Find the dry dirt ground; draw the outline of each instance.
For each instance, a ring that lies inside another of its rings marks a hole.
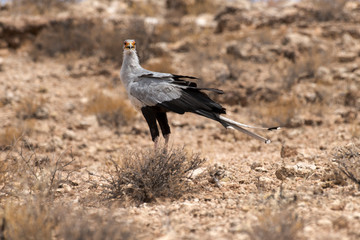
[[[323,1],[305,2],[295,4],[285,1],[271,1],[252,4],[246,1],[229,1],[225,6],[219,1],[157,1],[129,1],[125,3],[113,1],[83,1],[45,13],[37,8],[5,5],[0,10],[0,138],[1,150],[0,239],[360,239],[360,186],[344,175],[334,160],[338,149],[351,148],[358,163],[346,166],[360,180],[359,148],[360,126],[360,3],[356,1]],[[207,160],[190,182],[191,189],[180,197],[162,197],[148,203],[139,203],[128,198],[108,199],[104,194],[110,159],[120,159],[135,152],[151,151],[153,147],[145,120],[130,106],[118,75],[121,64],[122,43],[125,38],[136,38],[141,61],[149,69],[201,77],[200,84],[223,89],[226,94],[213,97],[226,107],[229,117],[240,122],[269,126],[281,125],[282,131],[261,133],[272,139],[272,143],[267,145],[237,132],[223,129],[220,124],[191,114],[179,115],[169,113],[172,131],[170,148],[183,148],[188,154],[195,153]],[[346,157],[340,161],[350,162]],[[214,172],[219,182],[214,181]]]

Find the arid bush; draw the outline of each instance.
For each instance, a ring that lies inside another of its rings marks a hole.
[[[11,126],[7,127],[6,127],[1,131],[0,132],[0,150],[7,149],[11,147],[20,137],[22,135],[22,131],[18,128]]]
[[[359,191],[360,189],[360,146],[355,144],[345,146],[335,149],[333,155],[333,160],[337,163],[340,170],[347,177],[356,184],[358,185]]]
[[[267,209],[263,214],[258,216],[258,223],[252,227],[251,231],[248,232],[251,240],[260,240],[264,239],[271,240],[291,240],[300,239],[299,234],[304,226],[303,221],[294,213],[289,209],[283,209],[279,211],[274,211]]]
[[[157,61],[151,61],[150,63],[144,64],[144,68],[149,69],[153,70],[151,71],[155,71],[162,72],[171,73],[175,72],[174,68],[172,66],[171,58],[169,57],[164,56],[162,57],[155,60]]]
[[[66,183],[73,184],[69,179],[72,172],[70,166],[73,162],[75,160],[70,153],[70,160],[69,156],[65,156],[65,152],[59,156],[50,158],[47,156],[36,153],[29,144],[25,143],[21,147],[14,146],[1,161],[3,166],[5,166],[5,174],[2,180],[5,184],[1,189],[2,197],[11,196],[9,197],[21,198],[29,195],[32,196],[37,196],[44,197],[49,200],[53,199],[55,192],[62,184]]]
[[[92,114],[96,115],[99,125],[119,128],[118,127],[125,125],[134,118],[135,112],[133,108],[122,98],[116,94],[116,95],[107,94],[103,91],[93,89],[89,92],[90,100],[86,107],[85,112],[88,114]]]
[[[81,20],[70,19],[55,22],[45,29],[36,37],[34,46],[30,53],[31,57],[35,60],[41,59],[42,56],[55,57],[61,54],[79,53],[79,57],[98,56],[105,60],[113,61],[120,65],[122,61],[123,43],[124,39],[135,39],[140,47],[138,51],[141,61],[147,60],[151,54],[148,49],[152,37],[147,34],[147,30],[143,18],[134,18],[128,21],[132,24],[123,23],[119,24],[110,22],[104,23],[101,19]]]
[[[123,240],[140,239],[137,237],[137,231],[134,226],[134,223],[127,223],[125,218],[121,218],[121,220],[116,219],[112,214],[108,212],[102,215],[98,214],[90,214],[85,211],[87,210],[79,210],[75,211],[68,209],[64,214],[64,210],[58,209],[62,212],[57,212],[60,220],[58,224],[57,239],[61,239],[76,240],[80,239],[97,240]]]
[[[38,14],[49,14],[54,12],[58,12],[62,10],[66,9],[68,3],[73,3],[77,1],[78,0],[12,0],[12,3],[11,8],[12,12],[19,14],[33,14],[31,15]]]
[[[111,213],[99,214],[90,214],[84,209],[71,210],[65,206],[54,205],[41,199],[35,198],[29,198],[23,203],[19,203],[9,202],[0,208],[0,233],[1,239],[24,240],[41,240],[56,239],[77,240],[81,239],[98,240],[113,240],[111,239],[122,240],[137,239],[133,224],[126,223],[125,219],[117,220]]]
[[[150,202],[160,197],[167,197],[174,198],[181,196],[185,190],[189,188],[188,180],[194,170],[203,164],[205,160],[196,155],[189,155],[182,149],[175,149],[167,150],[160,147],[155,150],[152,149],[143,151],[139,153],[126,153],[118,162],[110,158],[110,171],[108,171],[108,175],[103,177],[106,181],[104,193],[111,198],[129,198],[139,202]]]
[[[0,215],[3,225],[0,231],[0,236],[2,235],[4,239],[11,239],[16,240],[25,239],[23,240],[32,239],[37,239],[42,240],[51,239],[52,234],[52,230],[55,226],[56,222],[55,216],[50,213],[50,206],[44,203],[37,199],[27,199],[26,204],[22,204],[10,203],[6,204]]]
[[[315,9],[315,18],[320,21],[341,20],[345,20],[346,16],[343,10],[345,5],[349,0],[312,0],[314,1],[309,1],[314,5]]]
[[[294,121],[297,116],[298,116],[299,112],[298,108],[299,104],[298,100],[293,96],[291,97],[280,97],[277,101],[268,103],[261,104],[257,107],[254,108],[254,114],[257,114],[262,117],[268,119],[270,119],[266,121],[276,125],[284,127],[299,127]]]
[[[39,119],[44,119],[48,118],[49,114],[47,109],[45,106],[45,99],[41,98],[33,97],[26,97],[21,100],[21,103],[17,106],[16,111],[16,116],[21,119],[28,119],[32,118]]]

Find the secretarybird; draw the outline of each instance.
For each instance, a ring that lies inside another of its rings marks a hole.
[[[138,109],[140,109],[148,124],[152,138],[156,148],[159,137],[159,131],[157,125],[158,122],[165,140],[165,145],[167,145],[170,134],[170,128],[166,113],[171,112],[182,114],[189,112],[197,114],[216,121],[223,125],[226,128],[233,128],[266,143],[270,143],[270,140],[257,134],[243,128],[251,128],[267,130],[276,130],[280,127],[265,128],[261,127],[254,127],[237,122],[220,115],[226,114],[226,110],[218,103],[209,98],[203,91],[209,91],[221,94],[224,92],[213,88],[204,88],[198,87],[196,83],[191,81],[197,79],[194,77],[149,71],[141,67],[139,61],[136,51],[136,44],[135,40],[124,40],[124,46],[123,61],[120,73],[121,79],[127,91],[131,103]]]

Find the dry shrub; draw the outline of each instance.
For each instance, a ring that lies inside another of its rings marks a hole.
[[[181,17],[181,16],[190,14],[193,15],[198,15],[204,13],[214,13],[218,11],[219,7],[220,6],[213,1],[209,0],[181,1],[183,0],[167,0],[166,2],[166,6],[169,12],[168,15],[174,17]]]
[[[121,240],[140,239],[136,236],[138,231],[139,230],[135,230],[134,223],[129,223],[125,222],[123,216],[120,222],[115,217],[108,213],[102,215],[98,214],[90,214],[83,210],[79,210],[75,211],[68,209],[70,210],[66,211],[60,215],[61,222],[59,224],[57,233],[58,239],[76,240],[80,239],[93,240]]]
[[[124,99],[117,95],[107,94],[103,91],[95,89],[89,91],[89,96],[91,96],[91,99],[87,105],[85,112],[88,114],[95,114],[97,118],[99,125],[119,128],[118,127],[125,125],[131,121],[135,117],[135,112],[133,109]]]
[[[169,73],[171,73],[175,72],[174,68],[172,66],[172,62],[170,57],[164,56],[156,59],[152,59],[151,62],[146,62],[148,63],[144,64],[144,68],[149,69],[150,69],[153,71]]]
[[[134,226],[127,223],[122,218],[120,222],[110,213],[100,215],[99,213],[91,214],[83,209],[76,210],[63,206],[52,205],[36,198],[31,198],[22,203],[16,203],[12,202],[5,205],[0,211],[0,233],[1,239],[24,240],[41,240],[56,239],[77,240],[81,239],[98,240],[106,240],[119,239],[117,240],[137,239],[134,229]]]
[[[58,21],[53,23],[48,27],[43,30],[36,37],[34,46],[30,53],[31,56],[34,60],[41,59],[42,56],[55,57],[61,54],[65,55],[77,52],[79,57],[98,56],[105,60],[111,60],[121,65],[123,48],[123,41],[130,38],[135,39],[141,48],[137,51],[142,62],[149,58],[151,53],[148,51],[151,40],[145,25],[144,19],[135,17],[125,22],[117,23],[109,22],[105,22],[101,19],[84,19],[80,20],[72,19],[67,19],[63,21]]]
[[[3,223],[2,232],[3,239],[23,240],[32,239],[44,240],[52,238],[52,230],[55,226],[55,220],[54,216],[49,211],[50,206],[38,200],[33,199],[33,200],[28,199],[25,204],[8,203],[4,208],[3,212],[0,215],[2,219]]]
[[[321,21],[342,20],[346,20],[346,15],[344,12],[344,8],[346,4],[349,0],[314,0],[310,2],[314,5],[315,11],[315,16],[316,20]]]
[[[182,149],[175,149],[167,150],[163,148],[156,148],[140,152],[126,153],[119,162],[110,158],[110,164],[111,168],[107,176],[103,176],[106,181],[104,193],[113,198],[121,198],[119,199],[129,198],[138,202],[150,202],[160,197],[165,197],[176,198],[182,195],[186,189],[189,189],[188,180],[194,170],[198,168],[206,161],[197,155],[189,155]]]
[[[1,190],[2,196],[10,196],[20,199],[24,196],[29,196],[27,195],[43,197],[49,200],[53,199],[58,188],[65,183],[73,184],[69,179],[72,172],[70,167],[74,160],[72,155],[70,152],[70,159],[67,158],[64,153],[59,156],[51,158],[45,155],[38,154],[28,144],[24,143],[24,145],[20,146],[18,150],[16,150],[16,146],[1,160],[6,167],[6,173],[3,180],[6,183]]]
[[[45,100],[44,98],[32,97],[26,97],[21,100],[21,101],[19,105],[17,106],[16,111],[16,116],[21,119],[28,119],[32,118],[39,119],[44,119],[48,118],[49,114],[47,109],[45,105]]]
[[[260,240],[264,239],[271,240],[291,240],[300,239],[299,234],[302,230],[304,226],[303,221],[290,209],[283,209],[277,212],[272,211],[271,209],[267,209],[263,214],[258,216],[258,223],[252,227],[251,231],[248,232],[250,239],[255,240]]]
[[[332,57],[330,52],[324,52],[322,49],[312,48],[296,57],[295,62],[288,62],[287,66],[281,71],[283,76],[282,76],[284,87],[289,90],[293,87],[292,86],[303,80],[310,79],[314,78],[316,72],[320,66],[324,66],[330,63]]]
[[[127,13],[130,14],[137,16],[152,16],[152,17],[157,15],[159,11],[158,12],[159,5],[155,3],[157,2],[155,1],[128,1],[128,4]]]
[[[11,11],[15,13],[28,14],[39,14],[43,15],[44,14],[50,14],[55,12],[59,12],[64,10],[67,8],[67,4],[72,3],[74,3],[78,0],[12,0]]]
[[[22,134],[22,131],[18,128],[11,126],[4,128],[0,133],[0,150],[8,149],[10,147],[19,139]]]
[[[347,177],[352,181],[358,185],[359,191],[360,189],[360,145],[356,144],[352,144],[350,145],[341,147],[334,150],[333,156],[333,160],[337,163],[340,170]]]
[[[284,127],[299,127],[293,122],[299,113],[298,106],[299,108],[299,102],[295,96],[288,97],[284,97],[280,97],[277,101],[261,104],[253,110],[255,110],[254,114],[259,114],[263,117],[270,120],[266,122],[274,123],[276,125]]]

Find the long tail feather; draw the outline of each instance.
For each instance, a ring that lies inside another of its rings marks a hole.
[[[243,128],[243,127],[254,128],[252,129],[270,130],[268,131],[279,129],[281,128],[279,127],[266,128],[262,127],[256,127],[248,125],[243,124],[227,118],[222,116],[219,116],[220,119],[229,125],[228,128],[233,128],[246,134],[254,138],[264,142],[267,144],[271,142],[271,140],[252,132]]]
[[[281,128],[279,127],[270,127],[270,128],[254,126],[243,124],[227,118],[223,116],[219,116],[220,119],[230,124],[231,123],[238,126],[248,128],[264,130],[272,131],[274,130],[278,130]]]

